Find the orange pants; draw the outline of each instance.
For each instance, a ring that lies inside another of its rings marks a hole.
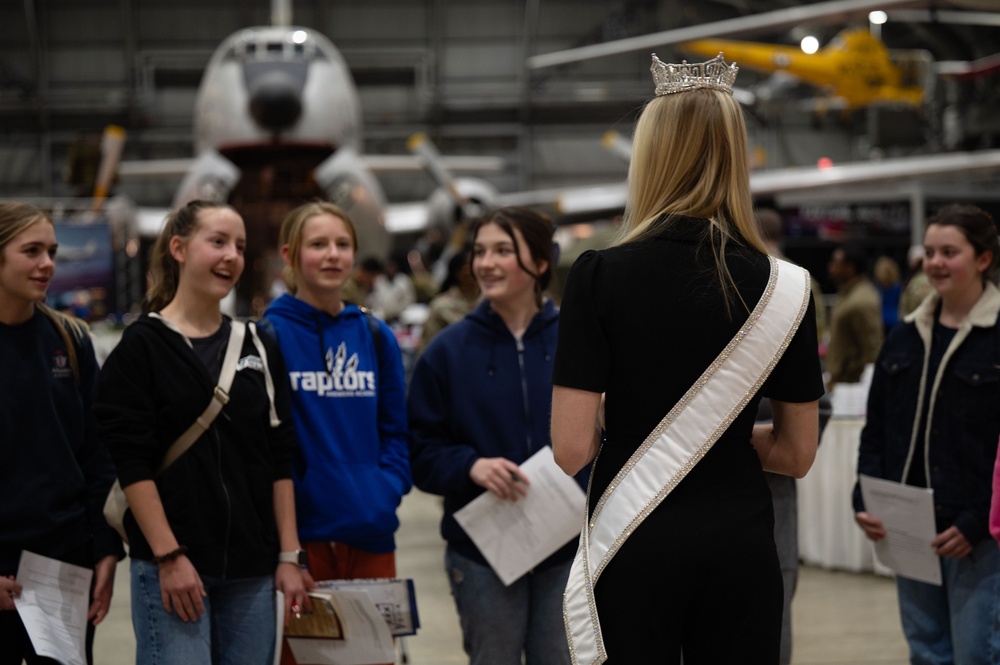
[[[395,552],[381,553],[372,553],[359,550],[343,543],[312,542],[302,544],[308,555],[309,570],[314,580],[392,578],[396,576]],[[283,641],[280,665],[297,665],[286,641]]]

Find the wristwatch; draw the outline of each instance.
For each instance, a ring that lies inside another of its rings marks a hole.
[[[292,551],[283,551],[279,553],[279,563],[288,563],[300,566],[307,566],[308,562],[307,551],[300,549]]]

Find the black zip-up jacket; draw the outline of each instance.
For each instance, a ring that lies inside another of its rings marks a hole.
[[[992,490],[992,476],[1000,432],[1000,338],[997,319],[1000,308],[1000,290],[990,282],[945,352],[936,376],[928,376],[926,362],[939,299],[936,294],[926,299],[902,324],[893,329],[879,354],[868,399],[867,421],[860,438],[858,473],[902,483],[921,447],[916,445],[917,438],[926,436],[923,452],[926,487],[933,488],[937,532],[955,525],[973,547],[989,536],[988,523]],[[921,420],[922,396],[930,393],[929,410],[925,432],[914,432]],[[858,483],[852,493],[855,511],[865,510]]]
[[[155,473],[167,449],[206,409],[217,382],[183,337],[156,318],[145,315],[126,329],[122,339],[103,367],[96,409],[101,434],[111,454],[122,486],[155,478],[166,516],[178,542],[188,548],[187,555],[200,574],[223,578],[242,578],[274,574],[279,546],[273,508],[273,483],[291,476],[290,459],[295,440],[284,369],[277,346],[263,334],[268,370],[275,379],[275,405],[281,425],[271,428],[263,365],[248,329],[228,402],[205,433],[172,465],[156,478]],[[154,555],[129,510],[124,519],[132,558],[149,561]]]

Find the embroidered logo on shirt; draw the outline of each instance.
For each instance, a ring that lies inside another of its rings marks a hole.
[[[263,373],[264,371],[264,365],[262,359],[255,355],[252,355],[241,358],[238,362],[237,367],[237,372],[248,368]]]
[[[328,348],[325,358],[327,372],[301,371],[289,372],[292,391],[316,392],[317,396],[334,397],[371,397],[375,395],[375,372],[358,370],[359,357],[356,352],[348,358],[346,342],[341,342],[335,354],[332,348]]]
[[[67,356],[61,349],[57,349],[54,354],[53,361],[52,374],[54,378],[66,378],[72,376],[72,370],[69,364]]]

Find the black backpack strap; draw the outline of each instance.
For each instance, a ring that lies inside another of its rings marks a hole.
[[[277,342],[278,338],[277,334],[272,322],[265,317],[256,321],[256,328],[265,333],[273,341]]]
[[[384,358],[384,343],[383,332],[378,319],[365,308],[359,307],[364,315],[375,347],[378,360],[376,370],[376,380],[377,376],[378,366],[380,366]]]

